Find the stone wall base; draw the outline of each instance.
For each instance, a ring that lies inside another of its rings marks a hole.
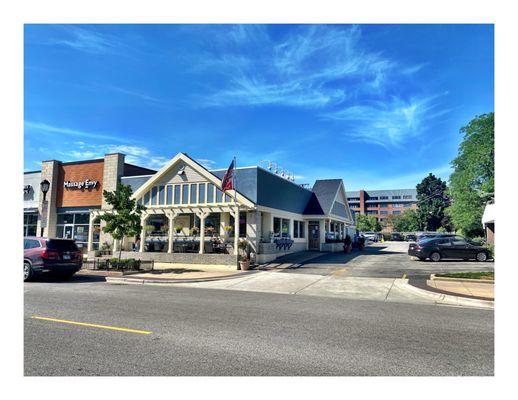
[[[225,265],[237,266],[237,256],[228,254],[210,254],[188,253],[172,253],[148,252],[139,253],[141,252],[122,251],[121,256],[123,258],[131,258],[143,260],[154,260],[155,262],[182,263],[190,264]]]

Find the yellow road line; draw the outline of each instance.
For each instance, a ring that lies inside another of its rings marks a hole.
[[[45,317],[35,316],[30,317],[34,319],[42,320],[61,323],[82,326],[96,328],[125,332],[141,334],[150,334],[153,332],[149,331],[139,330],[134,329],[126,328],[111,326],[96,324],[87,323],[58,319]]]

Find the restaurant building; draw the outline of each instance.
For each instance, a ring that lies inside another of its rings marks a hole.
[[[341,179],[317,180],[312,188],[303,187],[268,170],[257,166],[235,169],[235,190],[221,192],[221,180],[226,170],[209,170],[184,153],[179,153],[159,171],[152,170],[125,163],[125,155],[117,153],[106,155],[103,159],[66,163],[54,160],[43,162],[41,171],[25,173],[24,194],[24,218],[25,234],[73,238],[91,257],[100,249],[109,248],[117,250],[122,246],[123,256],[166,262],[175,262],[236,265],[239,244],[245,240],[253,260],[258,263],[270,261],[284,254],[305,250],[328,251],[339,251],[343,249],[341,242],[347,234],[354,235],[354,221],[348,206],[344,183]],[[142,216],[142,231],[138,237],[126,239],[123,243],[114,243],[110,235],[102,232],[102,225],[95,224],[95,217],[110,210],[102,195],[103,190],[114,191],[118,182],[132,186],[134,199],[147,207]],[[40,183],[45,180],[50,184],[45,200],[40,188]],[[26,194],[27,185],[32,189]]]

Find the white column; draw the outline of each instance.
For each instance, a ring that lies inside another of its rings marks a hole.
[[[234,230],[235,234],[234,241],[234,255],[238,255],[239,232],[239,209],[240,208],[236,207],[234,217]]]
[[[141,226],[142,226],[140,238],[141,239],[139,252],[144,252],[145,246],[146,232],[145,227],[148,216],[149,215],[142,215],[141,220]]]
[[[171,213],[167,215],[169,219],[168,239],[168,253],[173,253],[174,251],[174,226],[175,214]]]
[[[89,252],[93,250],[93,221],[95,217],[94,216],[92,212],[90,212],[89,217],[89,225],[88,238],[87,251]]]
[[[205,213],[199,213],[198,216],[200,220],[200,245],[199,254],[204,254],[205,231],[205,219],[207,214]]]

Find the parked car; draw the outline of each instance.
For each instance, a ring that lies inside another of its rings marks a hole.
[[[81,252],[74,241],[69,239],[62,239],[35,237],[24,237],[24,281],[27,281],[41,274],[48,273],[58,275],[64,278],[70,277],[82,268],[83,257]]]
[[[427,239],[443,237],[450,237],[454,236],[454,235],[447,233],[431,232],[427,232],[429,233],[422,233],[417,235],[417,241],[427,240]]]
[[[418,258],[422,261],[428,258],[434,262],[440,261],[442,259],[463,259],[465,260],[474,259],[481,262],[486,261],[490,256],[489,252],[486,248],[475,243],[461,236],[450,236],[436,237],[409,244],[408,254]]]
[[[394,233],[391,233],[391,240],[394,241],[403,241],[403,237],[400,233],[396,232],[392,232]]]
[[[378,234],[374,232],[363,232],[363,235],[367,241],[377,242],[378,240]]]
[[[417,236],[414,234],[409,234],[405,235],[405,241],[415,241],[413,242],[417,241]]]

